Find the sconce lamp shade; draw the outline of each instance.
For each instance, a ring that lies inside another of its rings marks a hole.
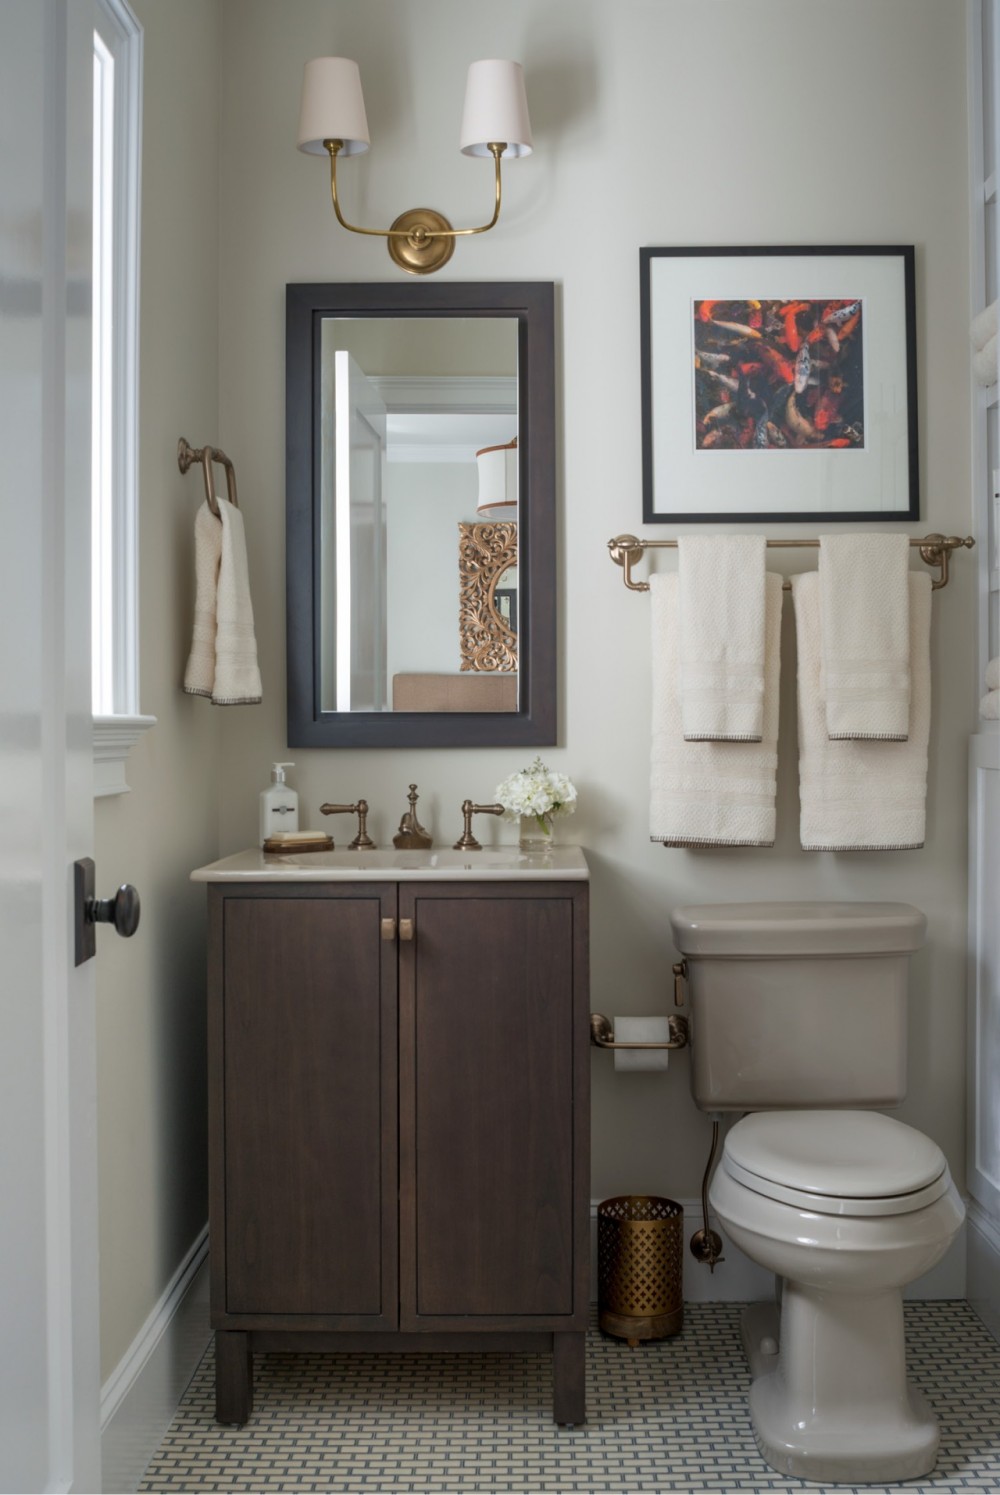
[[[298,149],[306,153],[326,156],[323,141],[336,138],[344,142],[340,155],[360,154],[368,149],[370,140],[358,65],[354,61],[339,57],[322,57],[311,60],[305,65],[298,132]]]
[[[474,62],[469,66],[460,141],[461,152],[469,156],[489,156],[488,142],[506,143],[503,157],[520,157],[531,153],[532,141],[522,67],[518,62],[491,59]]]
[[[483,521],[517,520],[518,492],[518,462],[517,443],[516,439],[506,445],[488,447],[477,451],[478,487],[477,516]]]

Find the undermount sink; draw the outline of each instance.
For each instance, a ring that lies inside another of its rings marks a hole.
[[[190,879],[197,882],[271,881],[376,881],[477,879],[482,880],[588,880],[589,874],[583,851],[577,846],[555,847],[541,854],[523,853],[516,845],[470,851],[436,848],[424,851],[401,851],[390,848],[364,851],[339,850],[290,854],[267,854],[255,847],[194,870]]]

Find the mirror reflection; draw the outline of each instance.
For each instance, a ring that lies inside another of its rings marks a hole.
[[[319,325],[320,437],[319,468],[319,696],[323,712],[518,712],[518,322],[516,318],[324,316]]]

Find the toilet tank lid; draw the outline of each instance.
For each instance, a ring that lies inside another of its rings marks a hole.
[[[904,903],[827,902],[768,902],[688,905],[674,909],[671,918],[675,944],[682,954],[693,956],[773,956],[842,955],[910,952],[922,947],[927,921],[921,910]]]

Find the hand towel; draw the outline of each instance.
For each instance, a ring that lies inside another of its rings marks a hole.
[[[820,535],[819,572],[822,678],[828,736],[833,740],[907,740],[910,687],[909,642],[908,539],[904,534]]]
[[[929,649],[931,598],[931,580],[928,574],[909,575],[909,639],[911,694],[907,741],[834,741],[828,736],[821,683],[821,620],[819,575],[813,572],[791,578],[798,646],[798,706],[800,769],[800,839],[803,850],[888,850],[920,848],[925,840],[927,761],[931,701]]]
[[[669,573],[650,577],[653,651],[650,839],[668,846],[695,847],[728,846],[770,846],[774,844],[780,650],[781,577],[769,573],[765,579],[765,657],[763,735],[761,743],[686,742],[683,735],[678,690],[678,579]]]
[[[990,387],[998,382],[998,339],[995,333],[982,348],[973,352],[972,359],[973,372],[977,381],[981,386]]]
[[[974,349],[981,350],[998,333],[998,301],[995,300],[973,319],[970,329],[970,337]]]
[[[678,678],[683,734],[686,741],[761,742],[763,729],[765,626],[765,538],[758,535],[680,537],[678,544]]]
[[[990,659],[987,665],[985,673],[985,686],[988,691],[994,691],[1000,688],[1000,657]]]
[[[214,516],[206,501],[199,509],[195,522],[195,558],[196,590],[192,643],[184,680],[185,693],[209,696],[214,704],[225,705],[261,702],[262,694],[251,604],[244,525],[239,509],[225,500],[218,500],[219,517]]]
[[[979,709],[980,718],[984,720],[1000,720],[1000,690],[989,690],[981,699]]]

